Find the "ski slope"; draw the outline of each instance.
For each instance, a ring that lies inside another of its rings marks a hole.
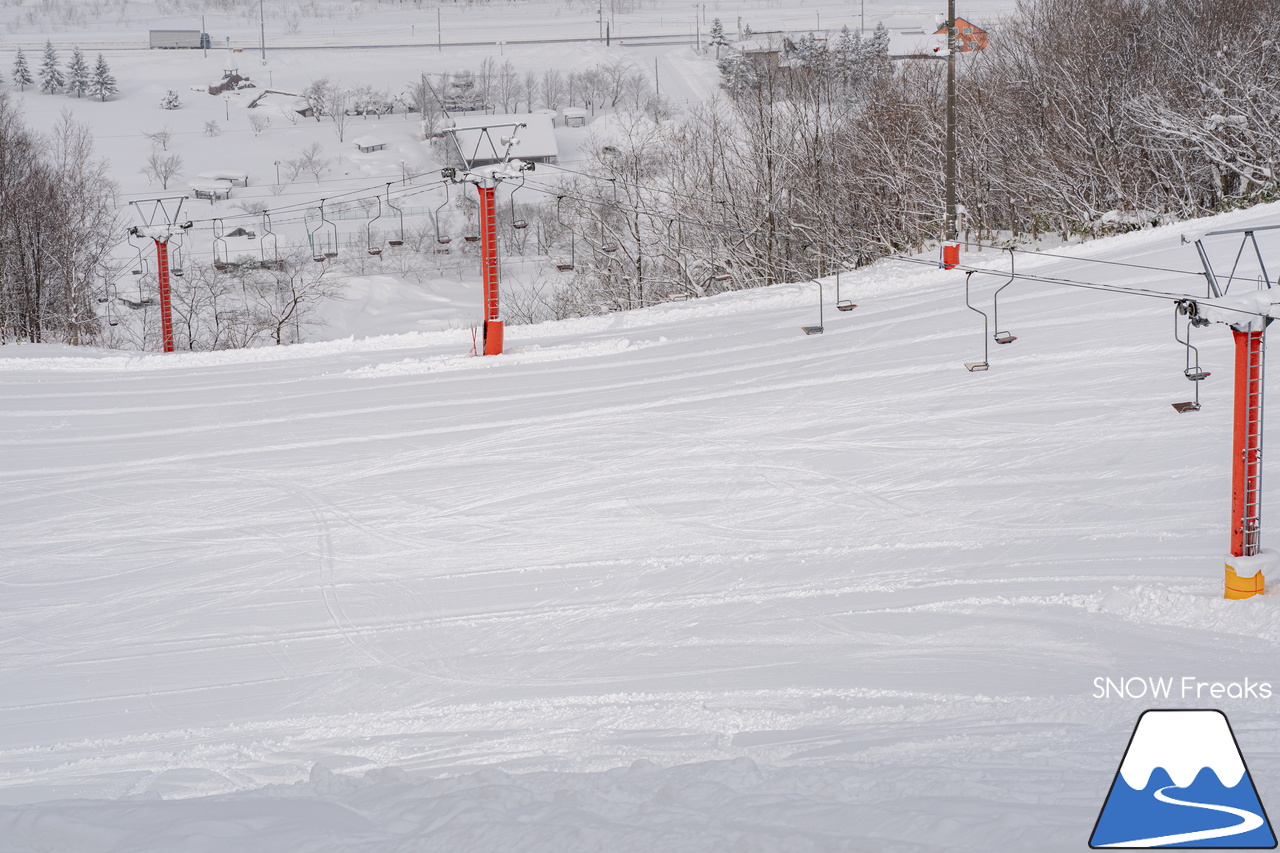
[[[1191,398],[1167,302],[1021,281],[1004,291],[1000,317],[1018,343],[992,349],[990,372],[969,374],[961,364],[981,356],[981,318],[964,308],[962,274],[889,260],[840,278],[860,308],[837,314],[828,280],[825,335],[800,334],[817,319],[817,286],[804,282],[596,318],[508,328],[506,356],[472,358],[469,330],[408,333],[239,352],[166,356],[26,345],[0,351],[0,851],[975,851],[1083,849],[1139,712],[1149,707],[1221,707],[1230,717],[1264,802],[1279,802],[1280,739],[1273,699],[1095,699],[1097,676],[1279,681],[1280,621],[1272,595],[1235,603],[1220,599],[1229,481],[1231,337],[1221,325],[1194,332],[1207,370],[1200,413],[1177,415],[1168,404]],[[1200,266],[1170,227],[1059,249],[1059,254],[1190,271]],[[1203,278],[1047,256],[1019,256],[1019,272],[1201,294]],[[1195,227],[1274,223],[1280,207],[1269,205]],[[1007,269],[1007,256],[991,250],[964,261]],[[1002,279],[974,276],[975,292],[986,298]]]

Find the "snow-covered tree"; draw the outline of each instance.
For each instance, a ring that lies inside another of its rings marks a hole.
[[[13,71],[14,83],[20,86],[20,91],[25,91],[25,85],[31,85],[34,81],[23,51],[19,48],[16,53],[13,66]]]
[[[181,103],[178,94],[175,90],[168,90],[160,103],[161,108],[167,110],[175,110],[181,108]]]
[[[726,47],[729,43],[724,31],[723,25],[720,18],[716,17],[713,21],[710,31],[710,44],[716,48],[716,55],[717,61],[720,57],[720,51],[722,47]]]
[[[115,94],[119,91],[116,80],[111,73],[103,55],[99,54],[89,87],[89,93],[104,101],[111,95]]]
[[[68,94],[74,93],[77,98],[82,97],[89,87],[90,75],[86,60],[77,46],[73,51],[72,57],[66,68],[66,86]]]
[[[55,93],[61,90],[65,84],[65,79],[62,71],[59,66],[57,53],[52,46],[51,41],[47,40],[45,45],[41,67],[39,73],[40,91],[47,93]]]
[[[861,32],[855,33],[846,25],[842,29],[833,49],[835,70],[842,84],[849,85],[856,81],[861,75],[862,45]]]

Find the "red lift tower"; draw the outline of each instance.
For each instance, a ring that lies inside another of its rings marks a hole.
[[[129,229],[130,235],[153,239],[156,248],[158,297],[161,316],[162,344],[163,352],[170,353],[175,351],[170,288],[171,280],[169,258],[169,243],[180,237],[180,232],[192,226],[189,222],[181,226],[177,224],[184,197],[153,200],[153,208],[149,216],[144,214],[147,224]],[[177,202],[171,216],[166,209],[165,202]],[[136,206],[142,202],[130,202]],[[178,269],[178,276],[183,273]]]
[[[480,178],[476,183],[479,196],[479,219],[481,242],[482,279],[484,294],[483,355],[497,355],[503,353],[503,323],[499,318],[499,288],[496,211],[495,197],[497,181],[491,175]]]
[[[1208,293],[1206,303],[1187,305],[1193,325],[1205,325],[1214,322],[1230,326],[1235,344],[1233,430],[1231,465],[1230,550],[1225,562],[1224,593],[1227,599],[1246,599],[1264,592],[1265,571],[1280,565],[1280,553],[1261,548],[1262,453],[1264,412],[1265,331],[1272,319],[1271,282],[1254,232],[1273,230],[1280,226],[1212,231],[1197,235],[1183,235],[1183,242],[1194,242],[1204,268]],[[1231,271],[1224,279],[1215,272],[1203,243],[1205,236],[1238,235],[1242,238]],[[1250,245],[1259,267],[1242,276],[1241,261]],[[1258,286],[1252,291],[1230,293],[1232,283],[1243,278]]]
[[[470,183],[476,186],[479,196],[479,226],[481,245],[481,266],[483,291],[483,346],[480,351],[482,355],[498,355],[503,353],[504,339],[503,322],[500,318],[496,198],[497,186],[504,181],[519,177],[523,185],[524,172],[534,170],[534,163],[511,159],[511,150],[520,143],[514,133],[525,126],[522,122],[475,128],[449,129],[463,163],[472,163],[479,159],[497,160],[493,164],[461,172],[452,167],[441,170],[442,178],[455,183]],[[511,135],[500,136],[495,143],[491,131],[507,130]],[[460,133],[468,134],[467,152],[459,138]],[[513,219],[514,228],[526,227]]]

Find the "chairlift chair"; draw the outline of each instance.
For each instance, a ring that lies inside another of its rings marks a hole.
[[[571,240],[571,254],[568,263],[561,262],[556,264],[557,270],[562,272],[574,270],[576,259],[576,236],[573,231],[569,228]],[[569,227],[563,221],[560,214],[561,206],[564,196],[558,195],[556,205],[556,215],[557,223],[567,229]]]
[[[214,219],[211,224],[213,235],[213,265],[216,271],[223,272],[229,270],[229,253],[225,237],[225,225],[221,219]],[[219,244],[221,244],[221,252],[219,252]]]
[[[966,272],[965,285],[965,299],[966,307],[980,314],[984,321],[984,328],[982,337],[984,348],[984,358],[980,361],[964,362],[964,365],[969,372],[980,372],[989,370],[987,335],[988,327],[988,317],[984,312],[973,306],[970,300],[970,280],[973,270]]]
[[[449,184],[445,182],[445,199],[440,206],[435,209],[432,219],[437,245],[443,248],[437,248],[434,253],[441,254],[445,254],[449,253],[448,245],[452,242],[452,238],[441,233],[439,225],[440,212],[448,205],[449,199]]]
[[[510,198],[512,221],[512,228],[518,230],[522,230],[527,228],[529,224],[527,220],[518,217],[516,213],[515,200],[515,194],[524,186],[526,177],[522,169],[521,176],[521,184],[513,189]]]
[[[823,295],[823,289],[821,281],[817,281],[819,293],[819,323],[815,326],[802,326],[802,331],[807,335],[824,334]]]
[[[391,182],[386,183],[386,199],[388,207],[396,214],[398,221],[398,237],[388,240],[388,246],[397,247],[404,245],[404,215],[402,210],[391,201],[390,190]]]
[[[262,214],[263,220],[263,237],[259,240],[260,256],[259,268],[266,270],[277,270],[282,269],[283,263],[279,256],[278,237],[274,233],[268,211],[263,210]],[[270,259],[268,259],[266,249],[269,237],[273,248]]]
[[[380,197],[374,197],[378,204],[378,213],[367,223],[367,250],[369,255],[374,256],[380,256],[383,250],[380,245],[375,245],[373,239],[374,223],[380,219],[382,214],[382,203]]]
[[[850,300],[841,298],[840,289],[840,270],[836,271],[836,306],[838,311],[847,312],[855,309],[858,306]]]
[[[1185,340],[1179,334],[1179,315],[1184,315],[1190,312],[1186,302],[1180,301],[1175,304],[1174,323],[1174,338],[1186,347],[1186,353],[1183,372],[1185,377],[1194,383],[1195,392],[1193,400],[1170,404],[1179,413],[1199,411],[1201,407],[1199,400],[1199,383],[1211,375],[1200,367],[1198,350],[1190,341],[1190,333],[1191,323],[1188,322]]]
[[[998,318],[998,301],[1000,293],[1012,283],[1016,277],[1014,269],[1015,261],[1014,249],[1009,248],[1011,266],[1010,279],[999,287],[993,295],[993,324],[996,328],[992,339],[999,345],[1007,345],[1016,341],[1017,337],[1006,330],[1001,330]]]

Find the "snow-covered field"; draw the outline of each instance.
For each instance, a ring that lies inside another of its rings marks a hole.
[[[816,286],[802,283],[597,318],[509,329],[508,355],[474,359],[468,330],[404,334],[239,352],[174,356],[22,346],[0,352],[0,476],[4,484],[0,638],[0,851],[534,851],[1083,850],[1137,715],[1147,707],[1219,707],[1229,715],[1264,804],[1280,798],[1280,737],[1272,698],[1096,699],[1095,677],[1279,683],[1280,622],[1272,595],[1235,603],[1220,598],[1228,486],[1231,349],[1224,326],[1196,332],[1207,369],[1202,412],[1178,416],[1168,403],[1191,398],[1167,302],[1031,283],[1010,286],[1000,316],[1019,342],[992,349],[990,373],[967,373],[961,363],[981,355],[980,318],[963,307],[960,274],[890,261],[841,278],[859,309],[837,314],[828,280],[825,335],[800,334],[817,316]],[[1195,254],[1170,227],[1059,250],[1063,254],[1196,272]],[[1024,254],[1019,271],[1197,293],[1200,277]],[[1215,227],[1275,222],[1278,206],[1218,218]],[[998,268],[1008,260],[993,251],[965,259]]]
[[[732,851],[1082,851],[1140,711],[1153,707],[1221,708],[1230,718],[1263,804],[1280,802],[1280,620],[1273,594],[1235,603],[1220,599],[1229,484],[1232,348],[1224,326],[1194,331],[1207,370],[1200,413],[1177,415],[1168,403],[1192,399],[1168,302],[1022,281],[1003,292],[1000,319],[1019,341],[991,348],[989,373],[963,369],[982,355],[981,318],[964,307],[962,274],[892,260],[840,277],[857,310],[834,311],[834,280],[825,280],[825,335],[800,334],[819,317],[812,281],[558,324],[508,326],[505,356],[470,357],[479,272],[451,255],[423,280],[375,268],[353,278],[308,345],[177,356],[44,345],[0,347],[0,853],[347,853],[351,851]],[[622,55],[651,69],[677,105],[713,95],[716,69],[687,45],[453,43],[595,36],[607,7],[525,3],[443,6],[439,51],[436,6],[265,4],[268,64],[257,55],[258,19],[209,13],[206,29],[243,53],[143,50],[146,28],[199,26],[197,13],[148,4],[3,6],[0,73],[21,44],[35,66],[44,39],[106,52],[123,91],[110,103],[16,91],[32,124],[48,128],[64,107],[89,124],[128,200],[164,195],[139,173],[152,148],[142,134],[169,125],[188,179],[211,168],[247,170],[251,186],[197,215],[233,217],[247,201],[289,206],[390,181],[408,195],[440,164],[412,118],[354,119],[350,127],[387,138],[387,151],[353,155],[326,124],[278,116],[255,136],[244,103],[189,91],[217,79],[228,62],[289,92],[320,76],[396,89],[418,77],[509,59],[521,70],[586,68]],[[1200,294],[1197,255],[1169,227],[1018,258],[1018,272]],[[669,3],[616,4],[613,35],[691,32],[695,15],[764,28],[860,25],[860,5],[825,3]],[[329,175],[275,188],[274,164],[318,140],[335,162]],[[937,3],[870,1],[867,26],[884,19],[901,39],[932,22]],[[1175,679],[1172,697],[1098,698],[1096,679]],[[1268,682],[1272,698],[1194,695],[1196,682],[1240,684]],[[1186,228],[1276,224],[1275,204]],[[557,129],[567,163],[589,130]],[[994,20],[1014,4],[995,0],[960,13]],[[1005,270],[1007,254],[967,254],[965,262]],[[158,109],[168,88],[181,92],[183,110]],[[1236,246],[1221,238],[1208,244],[1228,264]],[[982,300],[1004,279],[974,276]],[[1273,272],[1280,238],[1262,243]],[[62,8],[100,9],[68,23]],[[509,258],[504,287],[525,273]]]

